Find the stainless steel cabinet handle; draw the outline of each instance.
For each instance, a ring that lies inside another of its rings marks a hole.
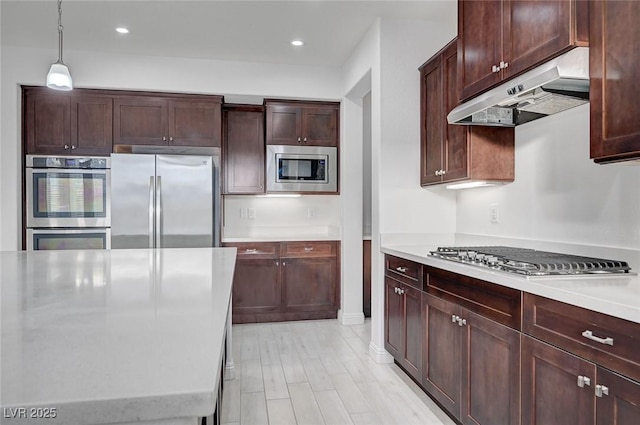
[[[298,143],[301,143],[301,137],[298,137],[297,140]]]
[[[441,170],[436,170],[435,173],[436,177],[437,176],[443,175],[441,173]]]
[[[609,395],[609,388],[603,385],[597,384],[595,387],[595,393],[596,397],[603,397],[603,395]]]
[[[64,147],[65,150],[68,150],[69,149],[69,145],[65,144]]]
[[[454,315],[451,316],[452,322],[452,323],[456,323],[458,318],[458,316]]]
[[[314,248],[312,247],[305,247],[302,249],[306,252],[310,252],[314,250]]]
[[[167,141],[167,140],[166,136],[163,136],[162,139],[162,141]]]
[[[445,175],[446,173],[446,171],[445,170],[441,170],[440,173],[440,175]]]
[[[156,248],[162,248],[163,229],[162,222],[162,197],[161,180],[161,176],[157,176],[156,179],[156,224]]]
[[[396,270],[402,273],[406,273],[408,269],[405,267],[400,267],[400,266],[396,268]]]
[[[149,218],[149,248],[155,248],[154,235],[155,222],[154,207],[155,180],[154,176],[149,176],[149,197],[148,212]]]
[[[244,250],[246,251],[244,252],[249,253],[257,253],[257,249],[253,248],[248,248]]]
[[[399,289],[399,293],[400,295],[404,295],[405,294],[405,290],[403,289]]]
[[[495,73],[499,72],[500,70],[500,68],[498,66],[494,65],[492,65],[492,72]]]
[[[71,145],[71,149],[73,150],[77,149],[77,146],[75,145]]]
[[[282,262],[282,266],[286,266],[286,262]]]
[[[593,332],[589,330],[586,330],[582,332],[582,336],[586,338],[602,344],[613,346],[614,340],[613,338],[609,337],[601,338],[593,335]]]
[[[279,262],[277,260],[275,263],[276,266],[279,266]]]
[[[590,378],[589,378],[585,376],[578,376],[577,379],[577,386],[581,388],[583,388],[585,385],[590,386],[591,382]]]
[[[307,143],[307,138],[305,137],[303,141],[305,143]]]
[[[501,61],[499,67],[500,65],[500,69],[504,69],[508,67],[509,65],[509,63],[507,62]]]
[[[174,140],[174,138],[173,137],[169,137],[169,142],[173,142]]]
[[[397,295],[398,294],[399,288],[398,287],[394,287],[394,291]]]
[[[463,326],[467,324],[466,319],[463,319],[459,317],[457,317],[457,320],[458,326],[462,327]]]

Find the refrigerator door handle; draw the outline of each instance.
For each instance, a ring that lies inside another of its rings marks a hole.
[[[154,217],[155,219],[154,208],[154,201],[155,185],[155,181],[154,176],[149,176],[149,202],[148,206],[149,224],[149,248],[155,248],[154,233],[155,224]]]
[[[163,238],[162,230],[163,232],[162,223],[162,195],[161,180],[161,176],[156,176],[156,206],[155,210],[156,216],[155,224],[156,228],[156,248],[162,248],[162,236]]]

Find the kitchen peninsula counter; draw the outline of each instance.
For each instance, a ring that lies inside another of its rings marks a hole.
[[[436,251],[437,245],[384,245],[380,248],[383,253],[399,257],[429,266],[490,282],[536,295],[548,298],[634,322],[640,323],[640,279],[634,266],[632,274],[610,275],[591,275],[529,277],[458,263],[437,258],[427,255],[431,251]]]
[[[236,248],[196,248],[192,249],[162,249],[0,252],[1,316],[2,321],[1,376],[2,424],[42,423],[71,425],[151,423],[158,424],[197,424],[198,418],[214,414],[229,314],[232,282],[236,255]]]

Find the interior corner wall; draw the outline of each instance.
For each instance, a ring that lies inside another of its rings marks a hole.
[[[380,230],[381,234],[396,233],[412,234],[445,233],[455,233],[456,194],[439,189],[420,188],[420,126],[420,84],[418,67],[456,36],[456,26],[452,25],[411,20],[383,20],[381,26],[381,85],[382,89],[381,116],[385,117],[382,122],[380,155],[384,159],[380,171]]]
[[[65,62],[70,66],[76,87],[232,95],[330,100],[340,100],[343,94],[341,69],[335,68],[177,58],[136,56],[71,50],[65,52]],[[20,84],[33,85],[43,85],[46,72],[58,52],[48,49],[33,49],[2,46],[1,88],[2,122],[0,137],[0,184],[2,200],[0,204],[0,250],[20,250],[21,240],[21,173]]]
[[[462,233],[600,246],[606,247],[640,249],[640,191],[637,186],[640,181],[640,166],[616,164],[597,165],[589,157],[589,105],[584,105],[516,127],[515,158],[515,182],[502,187],[474,189],[459,191],[457,205],[457,232]],[[499,224],[490,224],[489,209],[493,203],[499,208]]]

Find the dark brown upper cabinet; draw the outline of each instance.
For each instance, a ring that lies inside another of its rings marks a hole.
[[[312,102],[265,100],[266,112],[266,144],[279,145],[339,146],[339,118],[340,102]]]
[[[44,87],[23,87],[23,114],[25,149],[26,154],[63,155],[109,155],[112,150],[112,121],[113,113],[111,97],[97,95],[86,91],[76,90],[70,93],[60,93]]]
[[[588,46],[588,2],[584,0],[458,0],[458,48],[459,82],[461,88],[460,99],[466,100],[496,85],[576,46]]]
[[[200,96],[178,95],[171,97],[148,95],[115,97],[114,106],[113,145],[140,145],[214,147],[220,147],[222,136],[222,96]]]
[[[421,186],[468,180],[485,180],[509,182],[514,180],[514,128],[507,128],[449,125],[445,116],[456,106],[459,97],[457,49],[456,39],[455,39],[420,67],[421,95]]]
[[[635,106],[640,95],[640,67],[638,67],[638,47],[640,43],[640,1],[592,1],[590,12],[590,99],[590,157],[599,163],[614,162],[640,158],[640,124]]]
[[[223,156],[224,194],[260,194],[265,192],[265,152],[264,129],[264,108],[260,106],[225,106],[223,111],[224,131],[222,152]]]

